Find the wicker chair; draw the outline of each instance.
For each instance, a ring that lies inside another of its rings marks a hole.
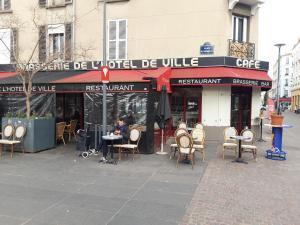
[[[203,129],[199,128],[196,128],[192,130],[191,135],[193,139],[194,143],[193,148],[195,148],[195,150],[200,152],[202,155],[202,161],[206,160],[205,159],[205,150],[204,146],[205,138],[205,131]]]
[[[254,143],[255,137],[255,133],[250,129],[244,129],[241,133],[241,135],[248,138],[249,139],[244,140],[241,146],[241,153],[248,152],[252,153],[255,160],[256,162],[257,158],[257,146],[253,145]]]
[[[223,160],[224,158],[224,154],[226,150],[234,150],[235,152],[235,156],[237,156],[238,144],[237,146],[236,140],[234,140],[230,137],[232,136],[236,136],[237,134],[237,130],[233,127],[228,127],[224,129],[224,141],[223,145],[222,154]]]
[[[196,123],[195,126],[195,128],[198,128],[203,130],[204,126],[203,128],[203,124],[200,123]]]
[[[69,143],[71,140],[71,136],[73,135],[75,139],[76,135],[76,133],[75,132],[77,124],[77,120],[71,120],[69,124],[65,126],[65,128],[64,133],[68,134],[69,138]]]
[[[184,128],[177,128],[174,133],[174,137],[175,141],[176,142],[176,137],[183,133],[187,133],[188,135],[188,131]],[[178,147],[177,143],[171,143],[173,144],[170,144],[170,159],[172,159],[172,152],[174,152],[174,156],[175,158],[176,151]]]
[[[60,123],[56,123],[56,140],[59,141],[57,140],[62,140],[65,146],[64,133],[66,125],[66,122],[58,122]]]
[[[0,158],[2,154],[2,145],[6,144],[7,145],[11,145],[11,158],[13,157],[14,147],[14,145],[19,144],[21,143],[26,133],[26,127],[22,125],[18,125],[15,130],[14,127],[11,125],[9,124],[5,126],[4,129],[3,135],[5,139],[1,139],[0,142]],[[24,145],[23,147],[23,154],[24,152]]]
[[[120,161],[121,159],[121,154],[124,153],[128,153],[128,152],[132,153],[132,160],[134,160],[134,155],[135,153],[139,153],[139,151],[138,147],[141,136],[141,132],[140,130],[136,128],[132,128],[130,131],[129,136],[129,143],[125,144],[118,144],[113,146],[117,148],[118,148],[119,158]]]
[[[193,141],[192,136],[186,133],[183,133],[176,137],[176,141],[178,146],[178,150],[177,165],[176,164],[177,168],[179,166],[179,162],[183,157],[188,156],[190,159],[192,163],[192,169],[193,169],[195,162],[195,157],[194,152],[195,154],[195,148],[193,148]]]
[[[187,124],[185,122],[181,122],[178,124],[178,128],[182,128],[187,129]]]

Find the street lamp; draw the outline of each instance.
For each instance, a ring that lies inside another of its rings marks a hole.
[[[278,47],[278,71],[277,86],[277,93],[276,100],[277,98],[276,102],[277,112],[279,116],[281,114],[280,109],[279,97],[280,93],[279,87],[281,86],[279,86],[280,80],[280,65],[281,51],[281,47],[286,45],[282,43],[279,43],[274,45],[274,46]]]
[[[103,106],[102,111],[102,122],[103,126],[102,129],[103,135],[106,135],[107,119],[107,101],[106,103],[107,97],[107,90],[106,85],[103,81],[103,95],[102,102]],[[106,0],[103,0],[103,62],[102,66],[107,66],[106,53]]]

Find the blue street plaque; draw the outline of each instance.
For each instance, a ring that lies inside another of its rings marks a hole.
[[[212,46],[210,42],[205,42],[204,44],[200,46],[200,54],[203,55],[209,55],[214,54],[214,48],[213,44]]]

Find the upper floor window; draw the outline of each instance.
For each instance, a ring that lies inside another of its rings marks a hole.
[[[60,61],[67,60],[72,60],[72,26],[71,22],[66,24],[58,24],[45,26],[41,26],[39,32],[39,61],[42,62]]]
[[[248,19],[247,17],[235,16],[234,14],[233,19],[233,40],[240,42],[247,42],[247,33]]]
[[[10,29],[10,28],[6,29],[0,29],[0,60],[1,64],[6,64],[13,63],[16,61],[17,57],[17,30],[14,28]]]
[[[289,64],[289,57],[286,57],[286,64]]]
[[[284,74],[289,75],[289,68],[286,68],[286,73]]]
[[[42,7],[47,7],[45,6],[49,7],[62,6],[64,6],[68,4],[72,3],[72,0],[39,0],[39,6]]]
[[[127,20],[125,19],[120,19],[116,20],[109,20],[108,23],[108,59],[113,60],[122,59],[126,59],[127,57]]]
[[[10,0],[0,0],[0,11],[4,11],[12,9],[11,8]]]
[[[48,25],[48,56],[49,58],[53,58],[53,60],[62,60],[64,59],[65,39],[65,25],[63,24],[58,24],[56,25]]]

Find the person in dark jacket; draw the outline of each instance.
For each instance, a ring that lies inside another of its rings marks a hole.
[[[123,139],[114,141],[114,144],[119,143],[127,143],[128,141],[128,127],[125,122],[123,118],[120,118],[118,121],[116,126],[114,127],[113,132],[114,135],[122,135],[122,138]],[[99,162],[102,162],[106,163],[107,162],[108,146],[108,145],[112,144],[110,140],[103,140],[103,155]],[[111,159],[113,159],[113,150],[110,151],[111,155]]]

